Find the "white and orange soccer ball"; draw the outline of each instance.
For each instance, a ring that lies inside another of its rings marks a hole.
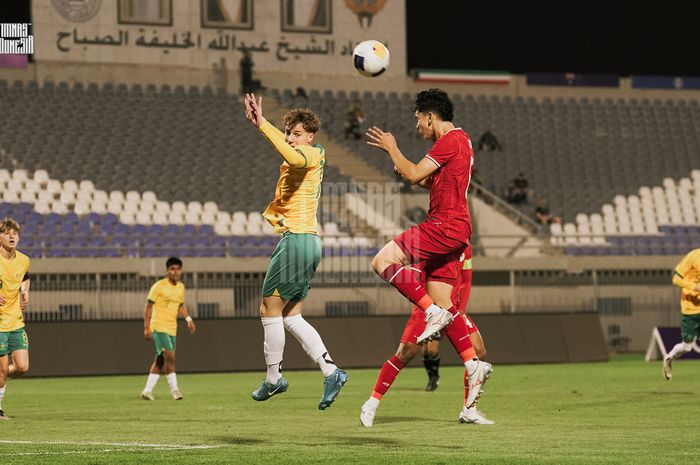
[[[375,40],[369,40],[358,43],[353,52],[353,63],[355,68],[362,76],[369,77],[375,77],[380,75],[385,72],[389,65],[390,61],[390,55],[389,51],[385,45]]]

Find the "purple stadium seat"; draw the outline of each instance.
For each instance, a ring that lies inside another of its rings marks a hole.
[[[130,233],[130,226],[122,223],[118,223],[114,228],[113,233],[115,234],[119,234],[126,235]]]

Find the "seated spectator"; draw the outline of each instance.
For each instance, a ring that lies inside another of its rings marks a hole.
[[[301,98],[305,100],[308,100],[309,98],[308,94],[304,88],[300,86],[296,88],[295,92],[296,93],[292,96],[296,98]]]
[[[502,147],[495,135],[491,131],[490,129],[486,129],[481,135],[478,141],[477,146],[478,150],[483,151],[496,151],[494,150],[502,151]]]
[[[561,224],[561,218],[551,213],[548,202],[548,198],[543,197],[539,199],[538,204],[535,210],[535,217],[538,223],[544,225],[550,225],[554,223]]]
[[[517,177],[513,179],[514,184],[516,188],[520,190],[525,196],[525,201],[528,201],[531,197],[531,193],[529,187],[529,183],[524,174],[525,173],[520,172]]]
[[[514,180],[508,180],[506,186],[506,190],[505,194],[507,202],[517,205],[524,203],[527,199],[526,193],[522,190],[517,187]]]
[[[350,107],[346,115],[345,132],[345,139],[352,137],[356,139],[361,139],[362,135],[360,128],[364,120],[364,114],[362,110],[360,100],[355,100]]]

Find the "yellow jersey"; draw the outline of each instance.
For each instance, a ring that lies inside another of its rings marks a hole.
[[[176,336],[178,311],[180,307],[185,301],[185,285],[181,282],[177,282],[175,285],[171,284],[168,278],[163,278],[153,284],[149,291],[147,299],[153,304],[150,325],[151,330],[166,333],[172,336]]]
[[[325,150],[319,143],[312,146],[298,146],[294,148],[286,142],[284,134],[269,122],[265,122],[260,129],[284,159],[280,167],[280,173],[275,192],[275,197],[263,213],[263,217],[274,227],[277,233],[283,233],[289,231],[293,233],[307,233],[318,234],[316,217],[321,190],[325,160]]]
[[[5,297],[5,304],[0,307],[0,332],[8,332],[23,328],[25,325],[22,312],[20,305],[20,287],[29,268],[30,260],[26,255],[16,250],[15,255],[12,259],[7,259],[0,255],[0,296]]]
[[[700,293],[694,289],[700,284],[700,249],[695,249],[686,255],[680,263],[675,267],[673,281],[675,285],[681,288],[681,313],[687,315],[700,314]]]

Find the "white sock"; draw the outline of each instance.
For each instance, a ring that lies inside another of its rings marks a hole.
[[[160,376],[159,374],[149,373],[149,374],[146,385],[144,391],[147,392],[152,392],[155,387],[155,386],[158,381]]]
[[[693,342],[688,343],[684,342],[676,344],[668,355],[668,358],[674,360],[691,351],[693,347]]]
[[[264,353],[267,366],[267,376],[266,381],[274,385],[282,377],[281,370],[285,341],[285,336],[283,319],[280,315],[279,317],[261,317],[264,331]]]
[[[177,380],[175,371],[171,373],[167,374],[166,377],[169,387],[171,391],[178,390]]]
[[[366,403],[369,407],[376,409],[377,409],[380,403],[380,399],[371,396]]]
[[[2,408],[2,401],[4,397],[6,388],[6,386],[2,386],[4,387],[0,388],[0,411]]]
[[[284,326],[301,344],[304,350],[313,361],[318,364],[324,376],[330,376],[337,368],[329,354],[318,332],[307,321],[303,319],[302,314],[284,318]]]

